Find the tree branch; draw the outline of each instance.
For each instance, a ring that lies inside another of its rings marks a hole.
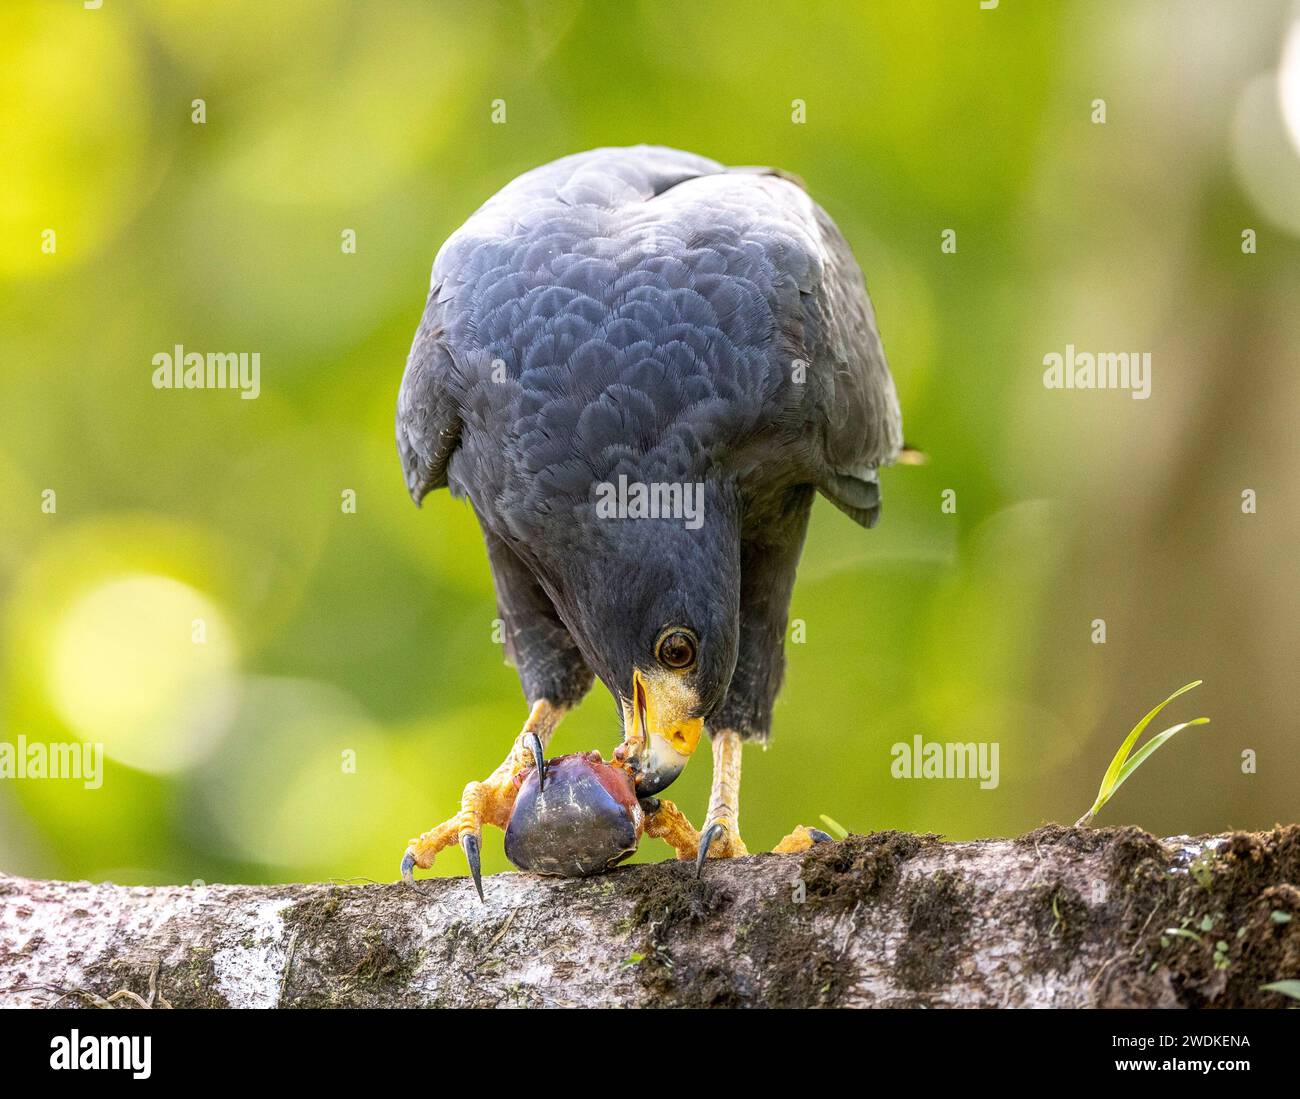
[[[580,882],[501,874],[486,881],[487,904],[480,904],[466,879],[433,879],[407,885],[313,885],[133,888],[0,877],[0,1004],[8,1006],[559,1006],[1287,1006],[1289,999],[1259,986],[1300,974],[1300,828],[1161,841],[1135,828],[1090,830],[1048,826],[1016,839],[943,844],[936,837],[881,833],[818,846],[803,856],[762,856],[710,863],[701,882],[687,864],[638,865]]]

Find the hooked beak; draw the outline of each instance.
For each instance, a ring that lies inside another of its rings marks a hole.
[[[682,682],[680,677],[667,673],[661,677],[648,676],[639,669],[633,669],[632,700],[626,704],[628,733],[624,739],[629,748],[628,763],[632,770],[638,797],[648,797],[665,789],[678,777],[698,745],[703,728],[703,719],[689,715],[694,702],[693,694]]]

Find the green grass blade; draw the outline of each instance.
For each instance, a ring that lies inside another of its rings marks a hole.
[[[1178,724],[1156,735],[1139,749],[1124,765],[1109,793],[1108,797],[1114,795],[1132,773],[1137,770],[1146,759],[1175,734],[1190,726],[1204,725],[1209,723],[1209,719],[1202,717]]]
[[[820,818],[825,824],[829,832],[838,840],[843,840],[847,838],[849,834],[847,829],[833,819],[824,814],[819,814]]]
[[[1094,816],[1104,805],[1116,787],[1117,780],[1133,747],[1151,721],[1172,701],[1203,682],[1198,679],[1187,684],[1180,688],[1146,714],[1132,729],[1114,756],[1103,778],[1096,800],[1088,813],[1089,817]]]
[[[1278,993],[1300,1001],[1300,980],[1290,979],[1270,983],[1260,986],[1260,990]]]

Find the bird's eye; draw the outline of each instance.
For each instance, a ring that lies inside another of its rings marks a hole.
[[[682,630],[674,630],[667,633],[660,639],[657,649],[657,660],[666,667],[675,670],[684,670],[690,668],[696,661],[696,642],[692,635]]]

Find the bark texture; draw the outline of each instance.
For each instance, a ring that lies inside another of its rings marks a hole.
[[[1137,829],[1077,829],[1049,826],[1013,840],[946,843],[933,836],[880,833],[816,847],[806,855],[766,855],[710,863],[701,882],[684,863],[632,866],[602,877],[571,881],[507,874],[486,879],[487,904],[479,904],[467,879],[430,879],[414,884],[161,887],[145,888],[0,877],[0,1004],[7,1006],[219,1007],[330,1006],[1288,1006],[1295,1002],[1259,986],[1300,974],[1300,828],[1161,840]]]

